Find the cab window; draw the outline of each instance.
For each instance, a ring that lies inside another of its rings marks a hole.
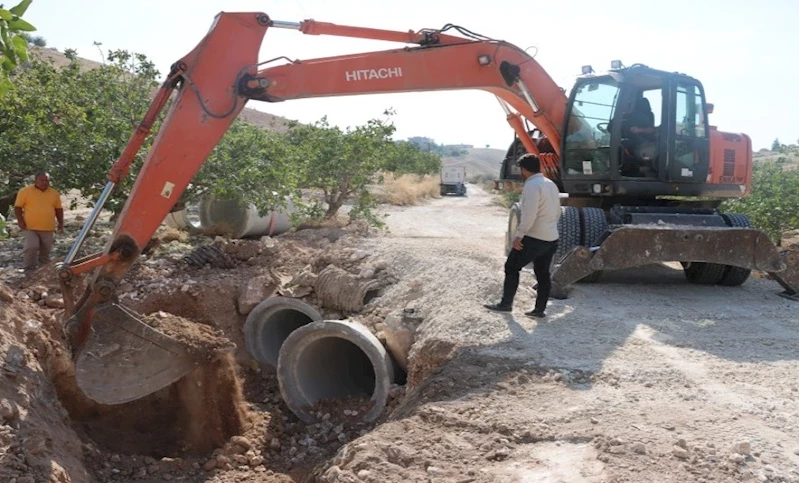
[[[608,129],[608,125],[614,114],[620,89],[616,81],[608,80],[588,82],[577,86],[569,118],[565,140],[564,165],[568,174],[575,174],[592,175],[609,173],[610,169],[609,155],[611,138]]]

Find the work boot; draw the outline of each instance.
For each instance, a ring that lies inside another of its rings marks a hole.
[[[512,311],[512,307],[513,306],[504,304],[500,303],[494,304],[485,304],[484,307],[490,310],[500,312],[510,312]]]

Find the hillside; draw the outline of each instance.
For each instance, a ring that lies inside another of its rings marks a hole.
[[[464,156],[456,157],[451,157],[447,156],[442,158],[443,166],[465,166],[468,180],[473,182],[477,179],[495,179],[499,174],[501,161],[503,160],[506,152],[505,150],[489,148],[467,148],[468,154]]]
[[[753,153],[753,160],[755,163],[759,162],[774,161],[784,157],[787,161],[785,167],[791,169],[795,169],[799,168],[799,146],[795,145],[784,146],[783,152],[779,152],[763,149]]]
[[[239,114],[239,118],[243,121],[257,126],[270,131],[282,132],[286,132],[288,128],[288,119],[255,109],[245,107],[243,111]],[[69,59],[62,53],[50,48],[43,48],[33,47],[30,54],[41,59],[51,60],[55,66],[62,67],[69,64]],[[102,63],[78,57],[83,69],[87,70],[96,68],[102,66]],[[153,95],[158,91],[154,90]]]

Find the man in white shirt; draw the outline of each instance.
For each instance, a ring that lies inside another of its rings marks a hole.
[[[513,245],[505,264],[505,276],[502,300],[498,304],[485,304],[488,309],[501,312],[511,312],[513,301],[518,287],[521,269],[532,262],[538,285],[535,308],[524,315],[537,318],[545,317],[545,310],[551,289],[550,266],[556,250],[559,236],[557,226],[561,213],[559,190],[556,184],[541,173],[539,158],[532,154],[525,154],[518,159],[517,164],[521,169],[521,176],[525,180],[521,202],[521,220],[515,234]]]

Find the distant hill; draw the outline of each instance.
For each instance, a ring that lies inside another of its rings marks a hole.
[[[284,132],[288,130],[288,119],[250,108],[245,107],[238,117],[243,121],[269,131]],[[62,67],[68,65],[70,61],[65,54],[51,48],[46,48],[32,47],[30,51],[31,55],[41,59],[50,59],[56,67]],[[100,67],[104,64],[99,62],[77,57],[83,70],[88,70]],[[153,90],[154,97],[158,90]]]
[[[765,149],[760,149],[762,150],[753,153],[753,161],[756,162],[775,161],[781,158],[785,158],[787,161],[785,167],[789,167],[795,169],[799,168],[799,146],[795,145],[784,146],[784,152],[777,152]]]
[[[466,148],[467,154],[459,157],[442,157],[443,166],[465,166],[467,178],[470,182],[474,182],[477,178],[490,179],[496,179],[499,175],[501,163],[505,156],[506,150],[487,148]]]

